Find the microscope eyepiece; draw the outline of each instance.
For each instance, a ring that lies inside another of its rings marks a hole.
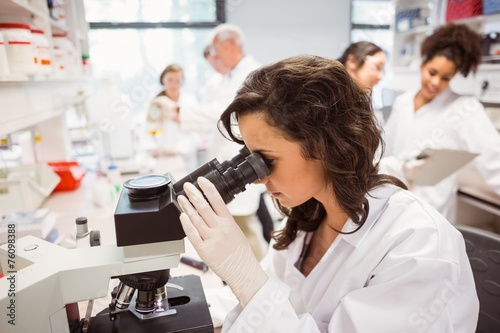
[[[185,195],[182,187],[185,182],[191,182],[198,188],[197,178],[203,176],[212,182],[215,186],[226,204],[232,201],[236,195],[244,191],[247,184],[250,184],[259,179],[266,177],[270,172],[262,157],[256,153],[252,153],[244,146],[237,155],[230,160],[220,163],[215,159],[203,165],[182,179],[176,182],[173,187],[177,195]]]

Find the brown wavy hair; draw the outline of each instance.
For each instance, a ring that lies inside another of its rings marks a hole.
[[[370,98],[353,80],[339,61],[313,56],[305,55],[289,58],[260,68],[250,74],[243,83],[233,101],[221,115],[219,129],[234,141],[244,144],[240,136],[231,130],[234,125],[234,120],[244,115],[258,113],[262,114],[267,123],[280,131],[284,138],[300,145],[303,158],[310,160],[320,160],[323,165],[327,181],[332,184],[334,195],[341,207],[360,228],[368,216],[369,209],[366,195],[368,191],[384,183],[391,183],[405,188],[404,184],[396,178],[378,173],[378,149],[383,150],[382,140],[372,108]],[[274,249],[285,249],[295,238],[298,230],[315,231],[326,215],[326,210],[320,202],[311,197],[307,202],[292,208],[283,207],[275,200],[275,204],[288,219],[284,229],[273,234],[275,241]]]
[[[457,24],[449,23],[439,27],[429,36],[425,39],[421,45],[421,54],[424,64],[437,56],[443,56],[455,63],[457,70],[466,78],[470,72],[476,72],[478,66],[481,60],[481,36],[464,24]]]
[[[365,41],[359,41],[361,42],[356,42],[349,45],[345,50],[341,57],[336,59],[344,65],[346,65],[349,55],[352,55],[357,68],[359,68],[363,66],[365,62],[367,56],[372,56],[380,52],[385,52],[382,48],[375,44],[371,42]]]

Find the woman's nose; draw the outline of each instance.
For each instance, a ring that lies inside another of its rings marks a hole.
[[[383,70],[379,70],[377,74],[378,81],[382,80],[384,76],[384,72]]]
[[[432,85],[434,86],[438,86],[440,83],[441,79],[439,77],[435,76],[436,77],[431,78],[431,80],[430,80]]]

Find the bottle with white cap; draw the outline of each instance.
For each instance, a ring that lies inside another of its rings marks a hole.
[[[2,22],[0,25],[0,31],[3,35],[10,72],[12,74],[35,75],[37,69],[35,61],[36,55],[31,31],[29,25],[22,23],[15,23]]]
[[[50,50],[50,46],[48,38],[46,37],[44,31],[40,29],[31,29],[34,44],[36,52],[36,58],[37,74],[50,74],[52,71],[52,67]]]

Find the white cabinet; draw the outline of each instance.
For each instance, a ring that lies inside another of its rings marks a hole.
[[[0,139],[5,139],[10,133],[29,128],[34,129],[41,138],[42,145],[50,146],[44,150],[56,152],[46,156],[50,158],[66,158],[68,143],[66,139],[64,113],[75,105],[81,102],[82,90],[86,89],[87,81],[82,63],[82,56],[88,56],[87,29],[83,4],[83,0],[67,0],[49,1],[57,5],[54,11],[49,9],[47,0],[0,0],[0,22],[21,23],[29,25],[33,29],[42,30],[49,43],[49,47],[52,63],[52,69],[49,73],[29,75],[17,73],[12,73],[0,79]],[[59,64],[55,61],[54,34],[64,34],[73,46],[78,59],[72,71],[65,71],[55,67]]]

